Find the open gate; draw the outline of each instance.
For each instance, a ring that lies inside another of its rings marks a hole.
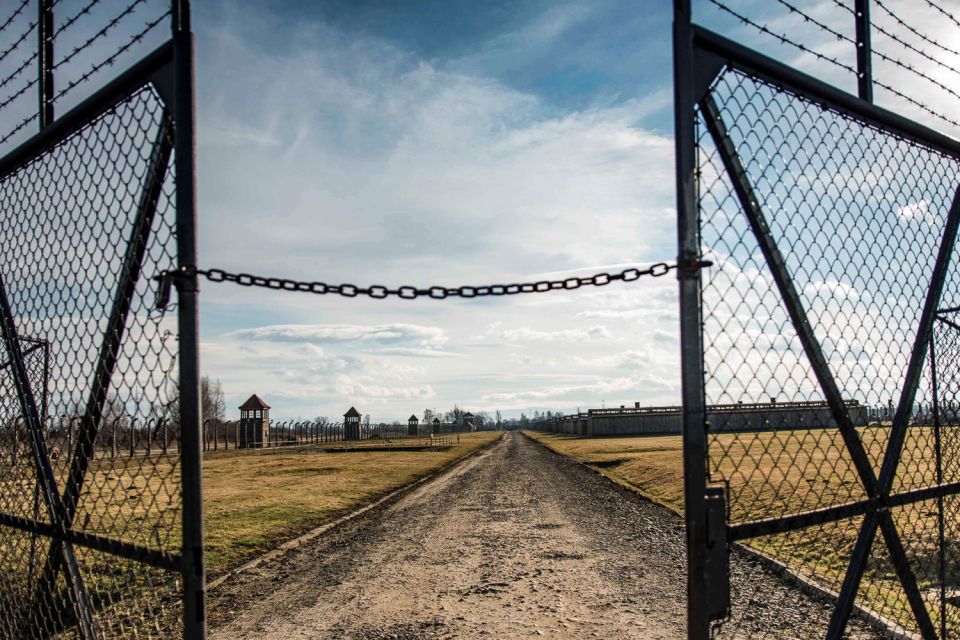
[[[125,6],[27,0],[6,5],[0,35],[4,58],[26,60],[3,77],[0,86],[20,88],[0,103],[5,130],[1,142],[23,141],[0,158],[0,638],[200,638],[205,636],[200,483],[196,276],[178,277],[177,313],[156,310],[154,274],[196,263],[195,247],[192,39],[186,0],[148,4],[141,0]],[[169,32],[160,46],[81,97],[86,82],[158,28]],[[21,96],[39,100],[39,109],[17,107]],[[40,131],[27,136],[27,126],[36,123]]]
[[[960,335],[946,308],[960,304],[960,286],[954,254],[960,217],[960,143],[690,23],[689,2],[676,2],[675,51],[678,206],[681,266],[701,259],[713,261],[710,270],[680,269],[685,434],[686,514],[689,561],[689,637],[771,637],[774,620],[764,634],[755,621],[773,594],[753,589],[748,581],[731,582],[731,565],[745,572],[773,569],[824,602],[825,619],[795,621],[797,637],[841,638],[853,616],[885,634],[927,638],[960,637],[960,546],[960,479],[956,443]],[[748,424],[735,409],[742,404],[761,408],[759,419]]]

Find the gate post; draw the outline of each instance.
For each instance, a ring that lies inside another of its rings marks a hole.
[[[178,304],[179,356],[181,467],[183,523],[182,556],[184,640],[204,640],[206,636],[205,566],[203,560],[203,513],[201,483],[202,442],[199,388],[199,348],[198,279],[194,270],[198,262],[196,234],[196,169],[194,125],[195,121],[194,86],[194,46],[188,0],[171,0],[176,91],[172,108],[175,125],[175,146],[177,261],[182,276],[176,279]]]
[[[707,547],[705,409],[700,291],[701,287],[696,178],[696,149],[693,40],[690,0],[674,0],[673,44],[678,253],[678,264],[682,400],[683,406],[684,504],[687,550],[687,636],[689,640],[708,640],[709,625],[705,570]]]

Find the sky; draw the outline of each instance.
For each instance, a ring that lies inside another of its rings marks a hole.
[[[557,278],[670,260],[674,254],[669,6],[659,1],[640,13],[628,3],[484,2],[333,2],[279,7],[231,3],[199,6],[196,18],[201,242],[205,265],[335,283],[454,286]],[[382,301],[306,296],[206,285],[203,297],[202,370],[221,380],[231,409],[253,392],[272,404],[274,417],[340,416],[352,404],[375,420],[401,419],[429,408],[463,407],[515,415],[521,410],[677,402],[675,280],[664,278],[599,289],[498,300]]]
[[[476,285],[560,278],[672,260],[676,253],[673,173],[670,2],[429,1],[412,3],[343,0],[318,3],[196,2],[200,230],[202,266],[332,283],[430,286]],[[460,407],[516,415],[521,411],[680,403],[676,280],[668,277],[598,288],[501,299],[388,301],[281,293],[205,283],[202,295],[202,372],[223,382],[230,415],[253,392],[272,405],[274,418],[339,417],[351,405],[376,421],[400,419],[428,408]],[[852,91],[853,79],[808,55],[778,48],[705,2],[695,4],[705,24]],[[744,2],[737,6],[770,27],[802,37],[851,65],[854,52],[770,3]],[[809,11],[832,24],[846,19],[831,2],[815,2]],[[923,24],[934,33],[943,27],[929,16]]]
[[[443,286],[503,284],[583,276],[672,261],[676,255],[671,40],[672,3],[668,0],[419,0],[327,0],[323,2],[194,0],[200,267],[337,284]],[[677,284],[673,275],[595,288],[473,300],[377,300],[276,292],[203,282],[201,301],[201,370],[224,387],[229,415],[253,392],[272,405],[274,419],[339,417],[352,405],[375,421],[405,420],[409,414],[454,406],[515,416],[523,412],[680,403]],[[57,5],[56,112],[63,113],[167,38],[167,0],[64,0]],[[901,60],[943,87],[960,87],[958,27],[924,2],[885,0],[874,2],[874,76],[904,96],[876,87],[876,103],[956,136],[960,129],[932,119],[909,100],[955,114],[956,98],[893,61]],[[837,66],[855,66],[854,47],[790,10],[794,5],[837,33],[852,34],[853,14],[842,0],[731,0],[725,3],[775,33],[802,42],[838,64],[783,44],[723,11],[724,0],[694,0],[694,21],[849,92],[857,90],[854,75]],[[809,305],[842,305],[851,332],[881,331],[882,304],[862,315],[853,307],[884,298],[853,269],[823,270],[794,250]],[[891,199],[877,203],[880,218],[905,231],[940,220],[949,185],[915,185],[860,194]],[[0,56],[1,90],[2,132],[35,114],[36,96],[30,89],[31,39]],[[750,287],[771,287],[752,259],[710,248],[720,278],[730,276],[729,295],[747,302]],[[741,306],[742,336],[752,348],[784,342],[783,320]],[[823,336],[827,350],[865,359],[884,372],[885,345],[864,345],[849,333]],[[787,177],[850,185],[857,158],[846,158],[833,175],[805,176],[802,166]],[[785,349],[742,349],[724,356],[729,361],[800,356],[794,344]],[[774,158],[789,141],[791,128],[773,127],[761,155]],[[887,184],[897,167],[875,161],[860,189]],[[757,121],[741,120],[734,137],[774,124],[769,108]],[[0,144],[0,155],[34,133],[26,125]],[[4,34],[30,33],[31,15],[24,11]],[[744,394],[720,379],[719,401],[735,401]],[[906,31],[894,13],[942,45],[938,48]],[[792,385],[773,376],[774,384],[752,378],[768,394]],[[780,211],[784,237],[797,239],[789,211]],[[835,234],[820,247],[858,248]],[[933,55],[933,62],[903,48],[896,37]],[[781,360],[777,369],[789,377],[800,370]],[[957,0],[938,0],[939,4],[960,12]],[[833,211],[849,208],[841,196]]]

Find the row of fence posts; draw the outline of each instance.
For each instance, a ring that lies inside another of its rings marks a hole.
[[[92,458],[107,458],[112,460],[122,457],[165,455],[180,452],[181,444],[178,427],[166,419],[148,420],[126,416],[112,420],[107,419],[101,428],[92,452]],[[45,436],[46,445],[54,461],[69,455],[76,449],[81,417],[76,416],[63,416],[56,418],[48,418]],[[26,427],[22,420],[17,419],[0,431],[0,441],[4,441],[4,450],[10,452],[13,464],[17,462],[19,456],[29,451],[29,439]]]
[[[270,422],[262,447],[266,448],[313,445],[348,441],[347,432],[342,422],[298,421]],[[238,449],[240,441],[241,421],[222,421],[209,419],[203,422],[203,445],[205,451],[212,451]],[[428,437],[432,433],[411,433],[410,426],[399,423],[378,423],[366,424],[360,423],[358,440],[389,440],[412,437]],[[434,427],[435,434],[455,432],[456,425],[445,423]]]
[[[145,456],[179,454],[182,447],[178,425],[169,419],[143,420],[137,417],[125,416],[106,421],[99,434],[92,454],[94,459],[113,459]],[[316,421],[287,421],[270,424],[265,442],[261,446],[267,448],[294,446],[318,445],[347,441],[343,423]],[[408,425],[397,423],[360,424],[359,440],[392,440],[413,437],[427,438],[457,432],[457,425],[445,423],[427,429],[428,433],[411,433]],[[68,455],[76,448],[80,419],[76,416],[64,416],[47,420],[46,442],[55,459]],[[203,421],[203,447],[205,451],[234,450],[239,448],[240,421],[209,420]],[[15,421],[10,428],[0,430],[0,440],[9,443],[4,448],[12,457],[11,462],[16,463],[19,457],[28,453],[29,441],[25,426],[21,421]]]

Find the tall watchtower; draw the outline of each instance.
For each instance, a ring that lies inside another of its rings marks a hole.
[[[349,410],[344,415],[344,440],[360,440],[360,421],[361,415],[355,407],[351,406]]]
[[[414,414],[408,418],[408,435],[413,436],[418,435],[418,429],[419,421],[418,417]]]
[[[238,440],[237,447],[242,448],[261,448],[269,441],[269,412],[271,407],[254,394],[240,406],[240,420],[238,428]]]
[[[441,422],[439,418],[435,417],[432,422],[432,432],[435,433],[440,433],[441,431]]]

